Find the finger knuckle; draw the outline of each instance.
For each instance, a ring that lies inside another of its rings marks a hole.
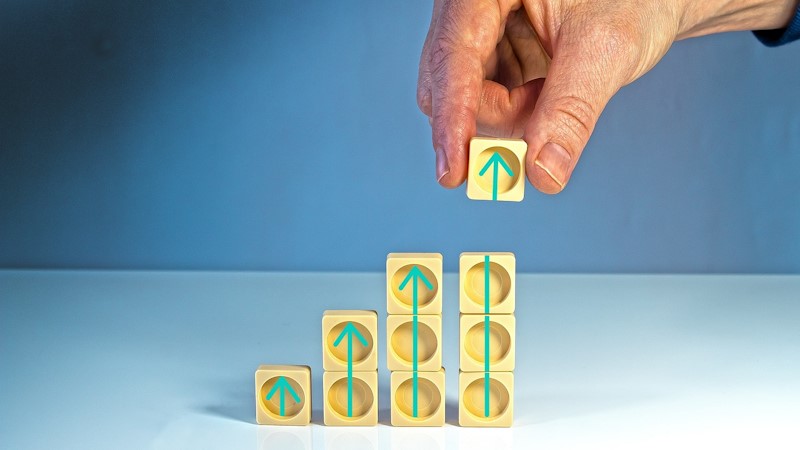
[[[556,128],[563,138],[582,143],[588,141],[593,129],[598,114],[595,107],[589,102],[578,96],[569,96],[564,98],[552,108],[553,117],[556,121]]]
[[[417,103],[418,107],[421,111],[427,115],[429,115],[432,107],[432,103],[431,96],[429,89],[425,88],[420,85],[417,89],[416,98]]]

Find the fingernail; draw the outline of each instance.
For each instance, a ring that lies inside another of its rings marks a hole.
[[[440,148],[435,150],[436,156],[436,169],[437,181],[441,181],[450,171],[446,153],[443,149]]]
[[[545,145],[537,157],[535,164],[541,168],[557,183],[563,188],[566,182],[571,160],[571,155],[560,145],[550,142]]]

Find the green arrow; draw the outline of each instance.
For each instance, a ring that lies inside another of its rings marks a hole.
[[[353,391],[353,356],[352,352],[353,346],[353,336],[355,336],[363,346],[367,347],[369,344],[363,336],[351,322],[347,322],[347,323],[340,334],[334,342],[333,346],[338,347],[346,334],[347,338],[348,352],[347,356],[348,370],[348,417],[352,417],[353,401],[352,397]]]
[[[266,400],[269,401],[275,393],[279,391],[279,410],[280,416],[285,416],[285,394],[288,392],[296,402],[300,402],[301,400],[295,391],[284,376],[279,376],[278,379],[272,388],[266,396]]]
[[[479,172],[479,176],[483,176],[491,166],[493,170],[492,200],[497,200],[498,188],[498,169],[501,165],[509,177],[513,177],[514,173],[499,153],[494,152],[487,162]]]
[[[485,255],[484,258],[484,309],[485,313],[484,326],[485,330],[484,341],[484,368],[485,374],[484,401],[484,413],[485,417],[489,417],[490,381],[490,320],[490,259],[489,255]]]
[[[433,286],[418,267],[414,265],[399,286],[400,291],[404,290],[410,281],[412,282],[412,335],[413,337],[412,348],[412,417],[418,417],[418,281],[422,281],[429,290],[433,290]]]

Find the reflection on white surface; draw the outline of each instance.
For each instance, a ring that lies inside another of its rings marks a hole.
[[[270,450],[274,449],[289,450],[310,450],[313,448],[311,426],[272,426],[264,425],[257,428],[258,443],[257,450]]]
[[[513,436],[514,428],[465,428],[459,428],[457,436],[458,450],[476,450],[499,449],[513,448],[514,442]]]
[[[324,448],[330,450],[378,450],[378,431],[377,427],[331,427],[325,426],[323,432]]]
[[[420,450],[424,449],[439,450],[444,450],[445,446],[445,429],[441,427],[422,427],[418,428],[404,427],[396,427],[386,426],[391,450]]]

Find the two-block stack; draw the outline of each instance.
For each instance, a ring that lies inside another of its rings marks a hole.
[[[387,290],[387,364],[391,374],[391,423],[395,426],[443,426],[445,417],[445,374],[442,365],[442,255],[437,253],[392,253],[387,256],[386,274]]]
[[[323,382],[324,424],[331,425],[373,426],[377,424],[378,412],[377,340],[377,315],[376,311],[354,310],[324,311],[322,322],[323,367]]]
[[[515,319],[513,314],[515,306],[515,256],[511,253],[461,253],[459,282],[460,326],[459,420],[460,426],[489,427],[510,427],[513,420],[513,374],[515,359]]]

